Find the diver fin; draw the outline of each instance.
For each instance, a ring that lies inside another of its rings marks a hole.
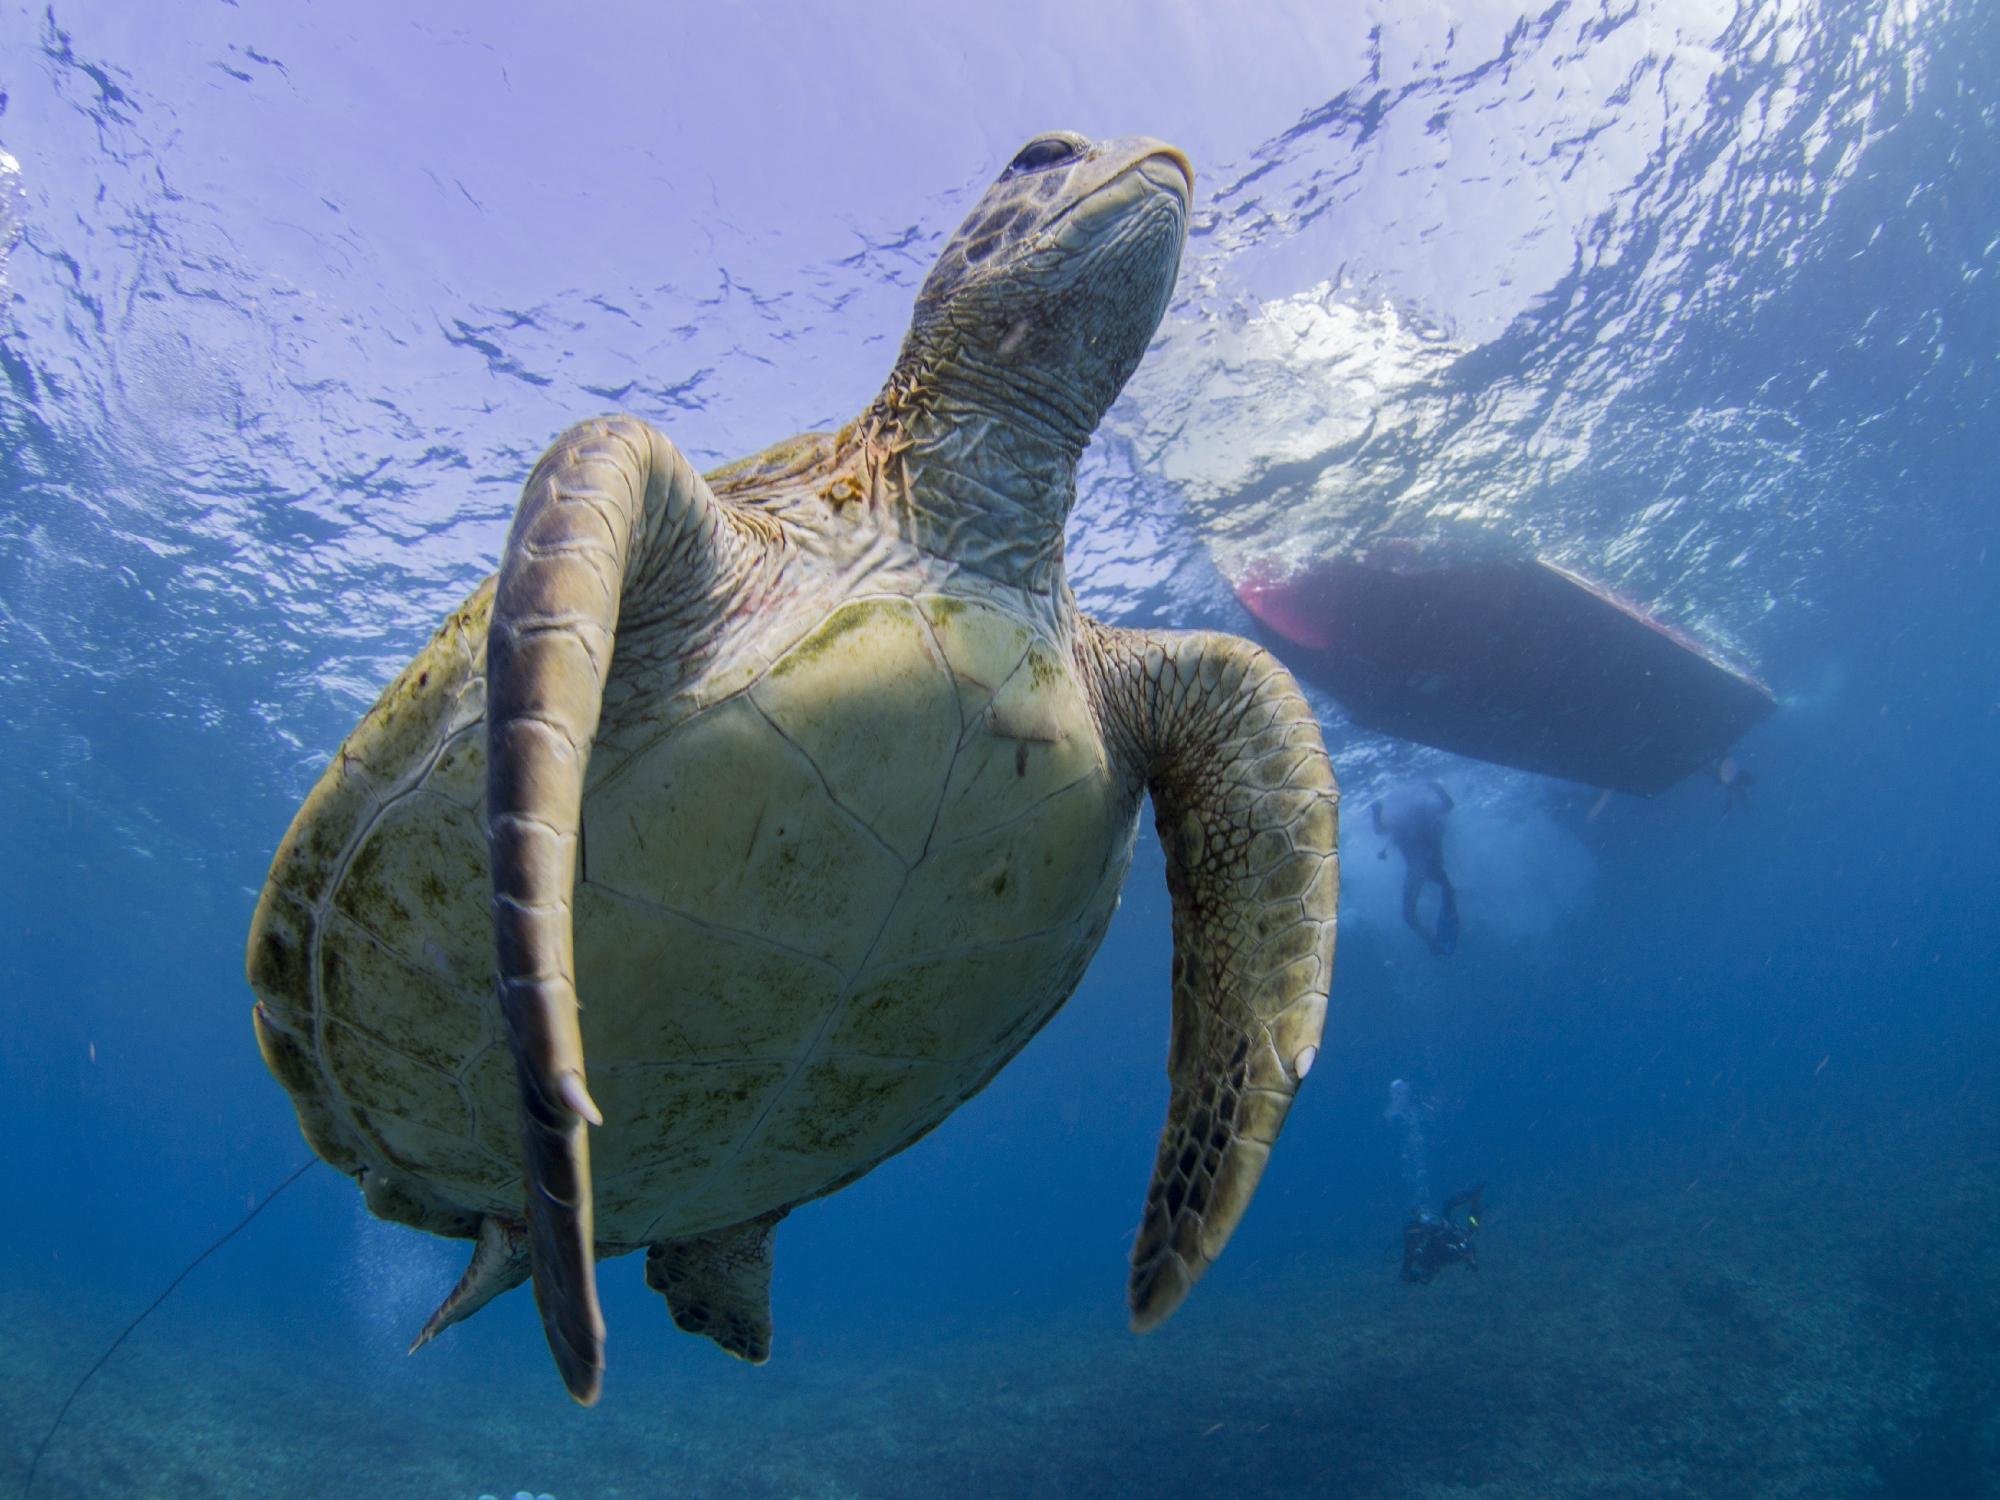
[[[471,1261],[453,1290],[434,1312],[407,1350],[412,1354],[449,1327],[471,1316],[498,1296],[524,1283],[530,1276],[529,1238],[524,1226],[489,1215],[481,1218]]]
[[[1168,1317],[1221,1252],[1248,1205],[1300,1082],[1317,1058],[1333,961],[1338,884],[1338,790],[1313,711],[1288,673],[1265,650],[1221,634],[1124,631],[1098,626],[1092,632],[1112,679],[1101,691],[1108,727],[1136,756],[1154,805],[1173,906],[1171,1096],[1140,1228],[1133,1249],[1128,1295],[1134,1329],[1145,1332]]]
[[[728,1353],[753,1364],[764,1364],[769,1356],[772,1328],[769,1293],[773,1269],[772,1249],[775,1227],[788,1210],[781,1210],[703,1236],[662,1242],[649,1250],[646,1266],[646,1283],[664,1295],[675,1322],[681,1330],[709,1337]]]
[[[1459,915],[1453,886],[1440,871],[1436,878],[1442,893],[1432,949],[1439,956],[1449,956],[1455,953],[1460,931]]]
[[[1401,899],[1401,914],[1406,925],[1421,937],[1425,936],[1419,908],[1420,899],[1427,880],[1427,873],[1409,848],[1403,849],[1404,877]]]
[[[1468,1207],[1476,1226],[1477,1217],[1482,1212],[1481,1199],[1485,1185],[1483,1181],[1453,1194],[1443,1202],[1441,1213],[1443,1217],[1448,1218],[1461,1207]]]

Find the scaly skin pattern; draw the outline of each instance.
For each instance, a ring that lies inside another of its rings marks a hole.
[[[1083,648],[1118,762],[1140,770],[1152,796],[1174,912],[1173,1011],[1168,1118],[1132,1259],[1129,1299],[1135,1327],[1143,1331],[1166,1319],[1221,1251],[1249,1203],[1299,1084],[1317,1060],[1334,952],[1338,895],[1338,787],[1315,719],[1292,678],[1268,652],[1239,638],[1219,634],[1122,631],[1085,620]]]
[[[418,1336],[419,1344],[531,1275],[553,1355],[573,1396],[595,1400],[604,1367],[594,1261],[641,1248],[677,1322],[752,1361],[767,1356],[773,1229],[790,1207],[843,1186],[920,1137],[990,1079],[1073,991],[1113,915],[1147,792],[1167,841],[1176,938],[1172,1103],[1132,1273],[1135,1323],[1150,1327],[1178,1303],[1235,1226],[1318,1041],[1332,959],[1336,790],[1310,711],[1268,655],[1232,637],[1114,632],[1078,615],[1061,570],[1061,539],[1081,448],[1158,324],[1184,234],[1188,172],[1170,147],[1054,136],[1032,144],[975,210],[934,271],[884,393],[840,433],[804,435],[703,478],[662,434],[631,417],[583,423],[556,441],[528,481],[499,573],[462,605],[347,740],[282,841],[250,935],[258,1041],[317,1152],[357,1178],[377,1215],[477,1243],[468,1273]]]

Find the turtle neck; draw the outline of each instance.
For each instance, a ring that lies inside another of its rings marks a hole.
[[[1089,435],[1079,420],[1054,401],[1022,401],[1015,392],[960,368],[938,388],[910,380],[894,381],[872,410],[875,449],[903,532],[919,549],[991,579],[1038,594],[1054,594],[1063,584],[1064,528],[1074,501],[1077,461]]]

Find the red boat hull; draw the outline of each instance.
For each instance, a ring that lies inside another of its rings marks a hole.
[[[1776,702],[1767,686],[1691,637],[1574,573],[1537,559],[1452,562],[1398,555],[1389,561],[1343,557],[1276,579],[1253,572],[1236,590],[1283,660],[1302,677],[1325,688],[1364,727],[1484,760],[1629,793],[1654,794],[1718,760],[1743,732],[1772,711]]]

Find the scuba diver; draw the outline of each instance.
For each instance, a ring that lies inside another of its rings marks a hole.
[[[1406,783],[1392,788],[1370,809],[1375,833],[1389,839],[1402,855],[1406,867],[1401,910],[1405,921],[1429,946],[1434,955],[1447,956],[1454,953],[1460,928],[1454,890],[1443,866],[1444,821],[1455,805],[1449,795],[1436,781]],[[1418,913],[1418,899],[1425,884],[1435,882],[1442,891],[1435,931],[1426,932]],[[1388,849],[1386,845],[1377,857],[1387,859]]]
[[[1725,791],[1725,797],[1722,816],[1726,817],[1739,804],[1747,814],[1751,807],[1747,789],[1756,784],[1756,777],[1732,755],[1722,757],[1712,768],[1712,774]]]
[[[1479,1226],[1483,1183],[1447,1198],[1439,1215],[1428,1212],[1429,1184],[1423,1122],[1429,1112],[1406,1079],[1398,1078],[1390,1083],[1384,1119],[1403,1126],[1403,1168],[1413,1208],[1403,1231],[1402,1280],[1427,1285],[1444,1267],[1460,1262],[1472,1270],[1478,1269],[1474,1239]],[[1455,1217],[1461,1209],[1465,1211],[1462,1225]]]
[[[1439,1215],[1415,1209],[1403,1232],[1402,1280],[1428,1285],[1440,1270],[1456,1262],[1475,1272],[1478,1267],[1474,1238],[1479,1227],[1480,1199],[1482,1184],[1448,1197]],[[1461,1208],[1466,1211],[1463,1225],[1453,1217]]]

